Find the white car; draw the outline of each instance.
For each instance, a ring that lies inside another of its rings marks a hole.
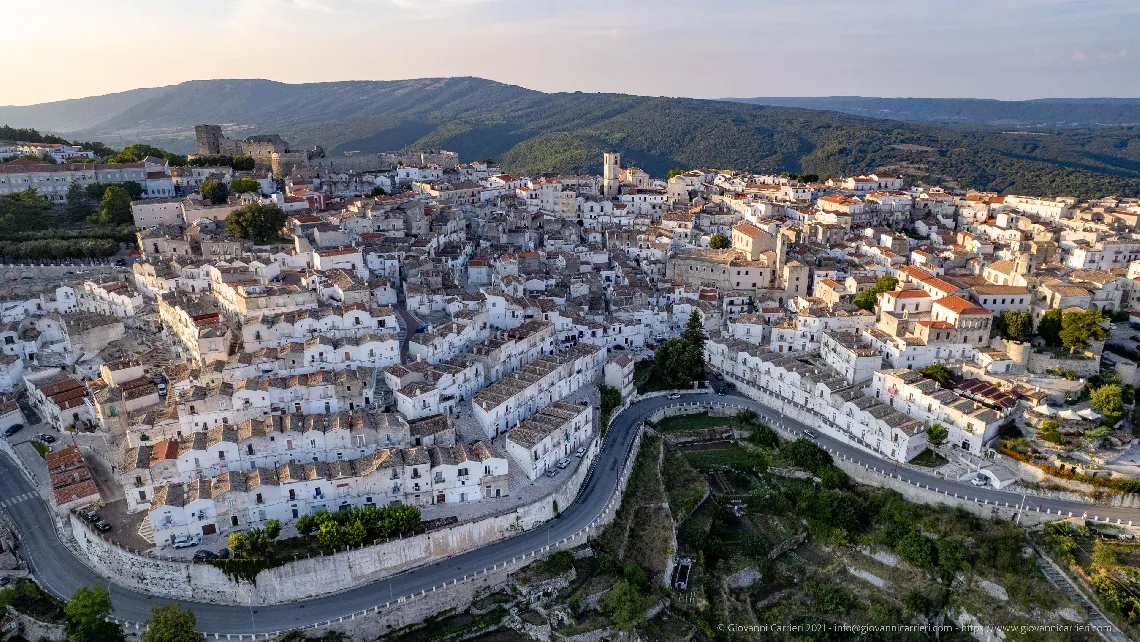
[[[193,547],[197,546],[200,542],[200,537],[196,535],[184,535],[182,536],[177,536],[173,539],[172,544],[175,549],[179,549]]]
[[[672,393],[668,395],[668,399],[680,399],[682,395],[678,393]]]
[[[977,476],[970,480],[972,484],[977,487],[988,486],[989,482],[988,478],[981,476]]]
[[[565,469],[571,462],[569,458],[564,458],[557,462],[557,467],[560,469]]]
[[[584,447],[580,447],[576,452],[575,455],[576,457],[581,458],[585,456],[586,450]]]

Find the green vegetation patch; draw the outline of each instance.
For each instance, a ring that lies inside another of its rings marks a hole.
[[[662,433],[680,433],[722,427],[731,425],[732,417],[711,416],[707,413],[691,414],[664,418],[656,424],[655,429]]]

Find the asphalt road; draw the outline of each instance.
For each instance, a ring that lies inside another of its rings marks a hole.
[[[654,397],[634,404],[615,419],[592,474],[576,502],[565,508],[559,518],[514,537],[342,593],[295,603],[266,606],[242,606],[184,602],[197,616],[200,629],[207,633],[232,634],[269,633],[288,630],[348,615],[436,586],[534,551],[578,532],[601,514],[613,492],[638,423],[655,410],[667,405],[685,402],[725,403],[754,410],[769,420],[781,424],[785,430],[800,431],[806,427],[755,401],[734,395],[722,397],[710,393],[686,394],[681,401]],[[42,585],[57,596],[68,597],[79,587],[98,583],[109,587],[115,608],[115,617],[140,623],[149,617],[150,607],[167,604],[171,599],[151,596],[111,584],[90,569],[59,541],[44,503],[7,458],[0,455],[0,509],[8,513],[19,529],[21,553]],[[1021,500],[1021,494],[973,487],[898,466],[895,470],[902,478],[968,496],[1017,505]],[[1030,497],[1030,506],[1060,510],[1140,521],[1140,510],[1107,508]],[[889,463],[822,436],[815,441],[855,461],[893,469]]]

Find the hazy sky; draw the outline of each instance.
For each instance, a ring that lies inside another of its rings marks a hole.
[[[1065,96],[1140,96],[1140,0],[441,0],[195,0],[181,3],[150,0],[0,0],[7,23],[29,27],[5,30],[5,63],[0,72],[0,104],[26,104],[211,78],[265,78],[288,82],[474,75],[546,91],[602,91],[694,97],[842,95],[1023,98]]]

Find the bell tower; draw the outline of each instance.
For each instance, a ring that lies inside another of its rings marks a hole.
[[[603,196],[609,200],[617,196],[620,188],[620,165],[621,157],[620,153],[614,152],[604,153],[603,170]]]

